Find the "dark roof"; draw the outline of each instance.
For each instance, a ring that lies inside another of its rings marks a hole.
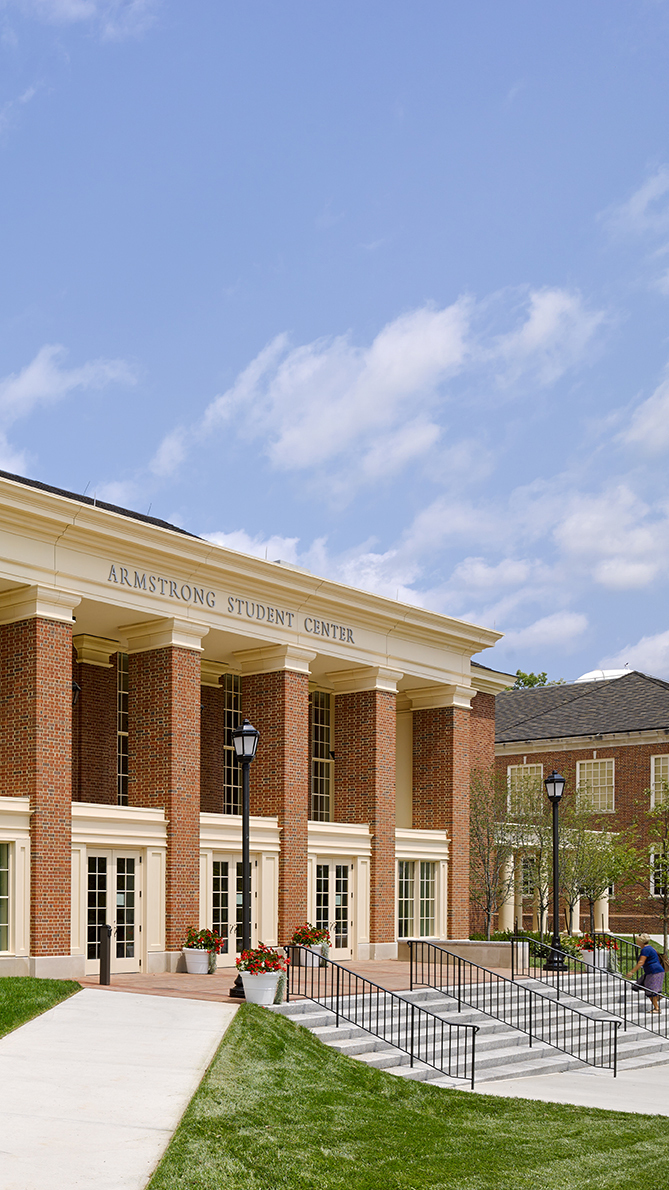
[[[483,670],[490,673],[496,674],[500,673],[504,676],[508,676],[513,683],[515,680],[515,674],[507,674],[506,671],[496,669],[482,664],[476,661],[472,658],[470,663],[472,667]]]
[[[507,691],[500,693],[496,699],[496,742],[527,741],[669,728],[669,683],[636,671],[632,671],[621,678],[590,682]]]
[[[0,470],[0,477],[34,488],[45,491],[82,503],[109,511],[142,522],[173,531],[180,534],[195,537],[196,535],[161,519],[145,514],[138,513],[97,499],[98,498],[78,494],[35,480],[30,479]]]

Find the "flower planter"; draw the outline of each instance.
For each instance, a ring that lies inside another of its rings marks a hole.
[[[276,994],[278,982],[281,972],[277,971],[253,975],[247,972],[241,972],[246,1002],[264,1006],[269,1006],[273,1004]]]
[[[321,944],[313,944],[308,947],[300,949],[300,965],[305,966],[318,966],[322,957],[323,958]]]
[[[604,948],[591,951],[582,951],[580,957],[583,962],[594,967],[602,969],[608,969],[608,951]]]
[[[182,953],[185,960],[187,973],[192,974],[208,974],[210,969],[210,954],[209,950],[198,949],[194,948],[183,948]]]

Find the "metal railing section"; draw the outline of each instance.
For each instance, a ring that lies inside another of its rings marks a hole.
[[[311,1000],[334,1013],[337,1028],[341,1021],[352,1024],[396,1047],[410,1056],[410,1065],[419,1060],[449,1076],[468,1080],[473,1089],[475,1080],[475,1038],[479,1026],[452,1023],[359,975],[338,963],[315,954],[309,948],[291,945],[284,948],[290,960],[286,984],[286,998],[301,997]]]
[[[635,943],[626,938],[612,934],[607,931],[595,931],[594,936],[596,947],[598,942],[604,943],[604,949],[608,949],[609,958],[615,958],[615,965],[610,965],[609,970],[618,971],[623,974],[637,963],[641,948]],[[615,943],[615,948],[610,944]]]
[[[630,1023],[663,1037],[669,1037],[669,996],[658,992],[661,1010],[659,1014],[646,1009],[646,998],[643,988],[625,978],[623,972],[595,965],[599,953],[605,954],[610,962],[625,967],[628,960],[631,968],[635,965],[640,948],[627,944],[637,952],[621,962],[619,954],[611,950],[594,949],[592,962],[521,935],[511,939],[511,979],[526,978],[535,980],[554,990],[557,1001],[564,996],[573,997],[622,1018],[624,1030]],[[616,937],[608,934],[609,939]]]
[[[408,942],[410,952],[410,985],[412,989],[417,984],[434,988],[456,999],[459,1012],[463,1003],[500,1020],[528,1035],[530,1047],[535,1038],[592,1066],[612,1069],[615,1078],[617,1071],[617,1038],[621,1021],[610,1017],[604,1019],[592,1017],[573,1008],[447,950],[444,945],[412,940]]]

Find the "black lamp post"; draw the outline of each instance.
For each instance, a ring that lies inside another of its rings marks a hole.
[[[552,948],[551,953],[545,965],[545,970],[563,970],[566,965],[560,948],[559,903],[559,808],[565,785],[565,778],[554,769],[544,781],[547,794],[552,806],[553,875],[553,925]]]
[[[260,733],[251,724],[248,720],[244,719],[242,725],[231,732],[237,761],[242,767],[242,950],[251,949],[251,884],[250,861],[250,797],[249,766],[255,757]],[[243,978],[239,973],[229,994],[233,997],[244,998]]]

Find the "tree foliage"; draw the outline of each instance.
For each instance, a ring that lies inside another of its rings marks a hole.
[[[513,873],[510,861],[513,853],[512,842],[504,826],[507,815],[508,795],[506,781],[492,769],[479,768],[472,770],[470,786],[470,899],[484,913],[486,936],[490,940],[494,915],[510,894],[513,887]]]

